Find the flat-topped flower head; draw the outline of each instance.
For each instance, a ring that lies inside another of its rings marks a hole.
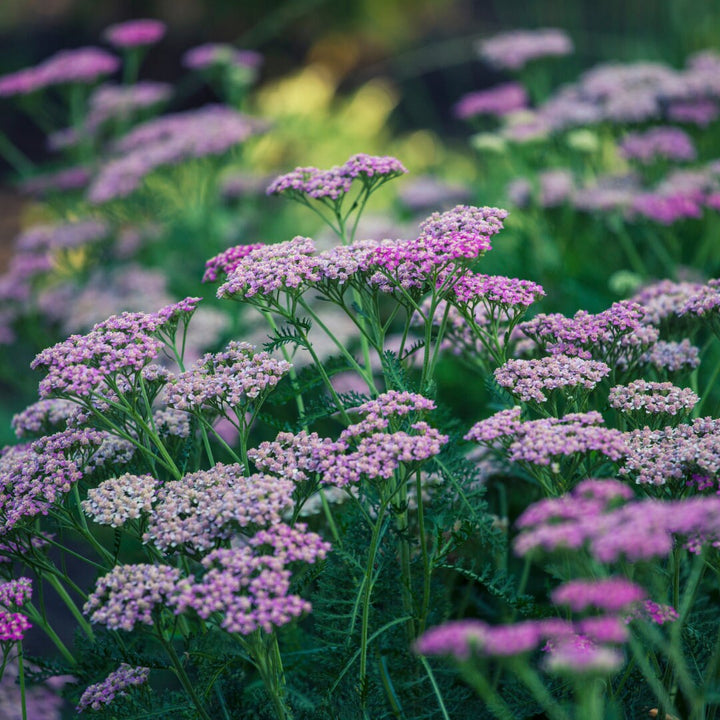
[[[259,529],[279,523],[283,513],[293,505],[292,496],[295,486],[294,480],[263,474],[245,475],[243,467],[239,464],[225,465],[219,463],[209,470],[192,473],[177,481],[166,482],[156,492],[146,532],[143,538],[144,542],[151,543],[165,552],[181,547],[203,553],[235,535],[240,528],[247,533],[249,528]]]
[[[274,180],[267,189],[268,194],[284,195],[292,199],[301,200],[308,198],[319,200],[340,201],[351,189],[354,181],[358,180],[367,192],[387,181],[408,172],[400,161],[390,156],[373,156],[365,154],[358,154],[349,158],[344,164],[325,170],[312,167],[300,167]]]
[[[255,51],[238,49],[232,45],[221,43],[207,43],[190,49],[183,55],[182,62],[184,66],[192,70],[204,70],[215,67],[232,66],[255,70],[264,62],[261,54]]]
[[[308,480],[310,475],[321,471],[336,447],[334,442],[327,438],[321,438],[316,432],[310,433],[301,431],[296,434],[285,432],[279,433],[274,441],[261,443],[257,448],[248,450],[248,457],[254,464],[258,472],[271,474],[280,478],[286,478],[297,484]]]
[[[164,37],[166,30],[166,25],[161,21],[153,19],[138,19],[109,26],[103,33],[104,40],[118,48],[130,48],[148,46],[156,43]]]
[[[212,282],[223,276],[228,276],[239,266],[240,262],[252,252],[265,247],[263,243],[251,243],[253,244],[240,245],[229,248],[206,262],[206,269],[202,281],[205,282]]]
[[[699,400],[697,395],[691,388],[682,388],[667,382],[651,382],[640,379],[634,381],[627,385],[619,385],[610,389],[609,396],[609,402],[610,406],[624,413],[638,413],[645,416],[654,415],[682,416],[689,413]]]
[[[76,404],[68,400],[58,399],[49,399],[37,401],[13,417],[11,424],[16,436],[20,438],[30,435],[39,435],[51,430],[62,429],[70,418],[75,414],[78,408]]]
[[[499,34],[481,41],[478,46],[478,50],[481,57],[495,67],[500,69],[519,70],[531,61],[545,57],[569,55],[573,50],[573,43],[563,30],[555,28],[543,28],[535,30],[515,30]]]
[[[79,430],[71,429],[46,436],[28,445],[21,445],[5,448],[0,455],[0,535],[8,533],[20,523],[27,522],[38,515],[47,515],[54,503],[60,501],[85,474],[88,460],[102,443],[103,435],[97,431],[88,429]]]
[[[268,352],[256,352],[256,348],[248,343],[231,341],[223,352],[209,353],[200,358],[189,370],[178,374],[166,388],[166,401],[169,407],[195,413],[212,408],[219,412],[228,407],[235,409],[236,413],[242,408],[260,405],[266,396],[292,367],[289,362],[275,359]]]
[[[269,633],[311,610],[311,604],[291,591],[292,567],[295,563],[314,564],[325,557],[331,546],[314,533],[309,532],[304,524],[296,523],[294,528],[279,524],[249,540],[247,545],[236,548],[214,550],[201,561],[207,571],[197,583],[187,579],[180,584],[177,597],[177,613],[192,609],[204,620],[216,615],[221,617],[220,624],[226,631],[248,635],[259,629]]]
[[[163,565],[135,564],[133,565],[117,565],[110,572],[99,579],[83,608],[84,614],[90,617],[91,622],[103,625],[111,630],[132,631],[137,623],[153,626],[153,612],[156,607],[172,607],[172,600],[175,596],[181,572],[175,568]]]
[[[97,523],[114,527],[122,527],[128,520],[140,518],[143,514],[148,515],[152,510],[152,506],[160,481],[150,475],[137,476],[127,473],[117,477],[111,478],[103,482],[96,488],[92,488],[88,491],[87,499],[82,502],[82,510]]]
[[[680,342],[670,341],[657,341],[646,353],[642,355],[639,361],[641,365],[645,364],[650,365],[659,371],[669,373],[689,372],[700,365],[700,348],[692,344],[689,339],[685,339]]]
[[[551,595],[553,603],[557,605],[565,605],[575,612],[581,612],[589,608],[594,608],[615,613],[628,608],[646,597],[647,593],[643,588],[623,577],[612,577],[612,578],[588,580],[576,580],[565,583],[554,590]]]
[[[472,308],[480,304],[485,305],[490,312],[501,310],[507,312],[513,310],[524,311],[532,304],[540,300],[546,293],[540,285],[531,281],[508,277],[479,274],[468,272],[453,286],[452,292],[457,302],[465,304]]]
[[[611,675],[621,668],[624,662],[624,656],[618,649],[598,644],[585,634],[579,634],[553,642],[549,648],[547,656],[543,664],[546,671],[550,673],[573,676],[580,675]]]
[[[484,90],[472,92],[463,96],[453,109],[457,118],[466,119],[481,115],[502,116],[526,108],[528,104],[528,97],[525,89],[520,83],[509,82]]]
[[[673,127],[654,127],[644,132],[627,133],[620,143],[620,152],[627,159],[636,160],[643,164],[649,164],[658,160],[689,161],[696,159],[697,152],[690,136],[681,129]]]
[[[126,663],[122,663],[117,669],[109,674],[103,681],[90,685],[83,693],[76,708],[77,712],[81,713],[86,710],[100,710],[104,706],[110,704],[117,697],[122,697],[128,694],[126,690],[131,687],[135,687],[146,683],[151,669],[144,667],[133,667]]]
[[[114,73],[121,65],[118,58],[99,48],[93,47],[83,47],[70,50],[62,50],[36,66],[28,68],[0,77],[0,97],[29,94],[54,85],[77,83],[88,84],[94,82],[103,76]]]
[[[602,362],[559,354],[533,360],[511,359],[504,365],[494,371],[495,379],[501,387],[505,388],[524,402],[545,403],[548,399],[548,392],[563,391],[566,395],[571,394],[576,390],[589,391],[610,374],[610,368]]]
[[[680,192],[668,193],[655,191],[636,194],[632,199],[629,210],[629,216],[630,220],[638,218],[668,226],[680,221],[688,219],[698,219],[702,217],[702,205],[698,198],[693,195]]]

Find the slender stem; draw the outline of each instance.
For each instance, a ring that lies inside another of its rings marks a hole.
[[[420,654],[419,659],[425,670],[431,683],[434,692],[437,698],[441,713],[444,720],[450,720],[442,695],[438,686],[431,668],[425,657]]]
[[[21,712],[22,720],[28,720],[26,700],[26,692],[24,668],[24,655],[22,641],[21,639],[18,643],[18,673],[21,701]]]
[[[45,575],[45,578],[48,582],[56,591],[70,611],[91,642],[94,642],[94,633],[89,622],[85,618],[80,610],[74,602],[58,579],[53,575]]]
[[[423,566],[423,597],[422,604],[418,621],[418,636],[424,632],[429,610],[431,587],[431,571],[430,560],[428,551],[424,515],[424,505],[422,497],[422,491],[421,474],[419,469],[416,474],[416,489],[418,509],[418,530]]]
[[[65,645],[54,630],[37,609],[31,603],[26,602],[23,607],[23,612],[27,614],[33,625],[41,628],[50,639],[68,663],[74,666],[77,662],[72,654]]]
[[[551,720],[570,720],[568,715],[552,696],[545,685],[535,671],[522,661],[513,664],[513,669],[522,682],[526,685],[533,695],[542,706]]]

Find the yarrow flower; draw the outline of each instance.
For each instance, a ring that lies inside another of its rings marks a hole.
[[[478,48],[480,56],[495,67],[502,69],[518,70],[525,66],[529,61],[544,57],[569,55],[573,50],[573,45],[570,39],[562,30],[554,28],[546,28],[534,30],[516,30],[496,35],[479,43]]]
[[[457,118],[465,119],[481,115],[488,115],[501,116],[527,107],[528,97],[525,89],[520,83],[510,82],[484,90],[473,92],[463,96],[453,110]]]
[[[619,385],[610,389],[609,396],[609,402],[610,406],[625,413],[640,412],[646,415],[654,414],[675,416],[689,413],[699,400],[697,394],[689,388],[680,388],[668,382],[660,383],[647,381],[640,379],[625,385]]]
[[[206,571],[200,582],[193,582],[189,579],[182,581],[178,590],[177,613],[192,609],[201,617],[207,619],[216,614],[220,616],[220,625],[228,631],[248,635],[259,629],[269,633],[312,609],[309,602],[290,592],[292,565],[299,562],[314,564],[325,557],[331,546],[314,533],[308,532],[305,524],[297,523],[293,528],[277,523],[271,529],[259,532],[242,547],[214,550],[201,561]]]
[[[300,199],[306,196],[314,199],[341,200],[350,190],[354,180],[359,179],[367,192],[385,182],[408,172],[400,161],[390,156],[373,156],[365,154],[357,154],[348,159],[344,164],[324,171],[313,167],[300,167],[274,180],[267,189],[267,194],[285,195],[294,199]]]
[[[639,217],[668,226],[684,219],[699,219],[702,215],[701,203],[696,198],[683,193],[674,193],[668,194],[655,192],[639,193],[633,198],[630,207],[630,218]]]
[[[646,592],[642,587],[622,577],[612,577],[614,578],[587,580],[576,580],[565,583],[554,590],[551,595],[553,603],[557,605],[565,605],[575,612],[581,612],[590,607],[596,608],[610,612],[618,612],[627,608],[638,602],[646,597]]]
[[[164,565],[134,564],[136,565],[118,565],[109,573],[99,579],[94,590],[83,607],[84,614],[88,615],[93,623],[104,625],[109,629],[131,632],[137,623],[153,625],[153,612],[156,607],[171,607],[180,577],[180,570]]]
[[[248,450],[248,458],[252,461],[259,472],[273,475],[280,478],[286,478],[297,484],[308,480],[309,476],[320,471],[327,464],[336,444],[328,438],[321,438],[316,432],[310,433],[301,431],[296,434],[285,432],[279,433],[274,441],[261,443],[257,448]]]
[[[206,262],[206,269],[203,278],[203,282],[210,282],[215,281],[221,276],[228,276],[237,268],[241,260],[254,251],[266,247],[261,243],[255,243],[253,244],[241,245],[232,247],[224,251]]]
[[[680,342],[670,341],[658,341],[640,358],[639,363],[651,365],[658,370],[670,373],[683,372],[689,372],[700,365],[700,348],[692,344],[687,338]]]
[[[69,400],[57,399],[49,399],[35,402],[19,413],[14,416],[11,422],[12,427],[17,437],[21,438],[27,435],[38,435],[51,429],[60,429],[75,414],[78,409],[77,405]]]
[[[208,43],[190,49],[183,55],[182,62],[184,66],[193,70],[204,70],[211,67],[228,65],[255,70],[262,64],[263,59],[261,54],[251,50],[240,50],[229,44],[215,43]]]
[[[20,641],[24,638],[24,634],[31,626],[26,616],[21,613],[13,612],[10,608],[18,608],[30,600],[32,595],[32,581],[28,578],[23,577],[0,583],[0,642],[13,642]]]
[[[659,159],[687,161],[694,160],[697,154],[692,140],[688,134],[678,128],[670,127],[655,127],[643,133],[628,133],[622,140],[620,144],[620,152],[625,158],[637,160],[644,164],[649,164]]]
[[[521,400],[525,402],[533,401],[537,403],[547,402],[548,398],[546,391],[564,390],[566,395],[572,395],[574,391],[591,390],[610,373],[610,369],[605,363],[560,354],[534,360],[523,360],[511,359],[504,365],[494,371],[495,378],[499,385],[507,389]]]
[[[117,477],[108,479],[95,488],[89,490],[86,500],[81,503],[84,512],[92,518],[99,524],[120,527],[125,524],[128,520],[140,518],[143,513],[147,515],[152,511],[152,504],[155,497],[155,491],[161,482],[150,475],[137,476],[127,473]]]
[[[144,667],[133,667],[126,663],[122,663],[119,668],[108,675],[103,681],[91,685],[84,691],[76,708],[77,712],[81,713],[87,709],[98,710],[111,703],[117,697],[127,696],[127,688],[138,686],[147,682],[151,669]]]
[[[224,465],[219,463],[209,470],[192,473],[177,481],[166,482],[156,491],[143,541],[168,552],[181,546],[188,550],[203,552],[216,546],[218,542],[229,539],[241,528],[247,533],[247,528],[264,528],[280,522],[283,512],[291,507],[295,484],[292,479],[257,473],[246,478],[242,465]]]
[[[155,44],[165,35],[166,26],[162,21],[151,19],[138,19],[110,26],[103,32],[103,37],[112,45],[118,48],[130,48]]]

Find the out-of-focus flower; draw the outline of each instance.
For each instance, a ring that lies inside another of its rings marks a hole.
[[[519,70],[532,60],[547,57],[569,55],[573,50],[573,43],[564,31],[556,28],[545,28],[534,30],[516,30],[499,34],[481,41],[478,45],[478,50],[481,57],[495,67],[502,69]]]
[[[487,89],[470,93],[462,97],[453,110],[458,118],[465,119],[481,115],[487,115],[502,116],[512,112],[526,108],[528,103],[528,97],[525,88],[519,83],[511,82]]]
[[[263,58],[260,53],[250,50],[240,50],[229,44],[209,43],[192,48],[185,53],[182,60],[184,66],[194,70],[203,70],[215,66],[231,65],[256,70],[263,63]]]
[[[130,48],[155,44],[165,35],[166,25],[161,21],[153,19],[138,19],[110,26],[104,31],[103,36],[110,44],[118,48]]]

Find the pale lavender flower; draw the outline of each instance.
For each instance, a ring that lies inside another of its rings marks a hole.
[[[111,703],[117,697],[127,696],[127,688],[138,686],[147,682],[151,669],[144,667],[133,667],[123,662],[119,668],[108,675],[103,681],[91,685],[84,691],[76,708],[77,712],[82,713],[85,709],[98,710]]]
[[[569,55],[573,50],[573,43],[563,30],[555,28],[543,28],[535,30],[516,30],[496,35],[479,43],[478,48],[480,56],[495,67],[502,69],[518,70],[524,67],[530,61],[545,57]]]
[[[74,166],[54,172],[35,176],[23,181],[18,185],[21,191],[33,195],[42,196],[54,192],[83,189],[88,185],[92,176],[91,170],[83,166]]]
[[[184,66],[193,70],[204,70],[211,67],[228,65],[241,67],[253,70],[257,70],[264,60],[260,53],[250,50],[240,50],[229,44],[215,43],[207,43],[188,50],[184,55],[182,61]]]
[[[16,245],[18,250],[25,253],[31,253],[49,252],[74,248],[104,239],[109,235],[110,229],[106,222],[89,219],[58,224],[36,225],[21,233],[16,240]]]
[[[37,401],[13,417],[11,424],[17,437],[21,438],[27,435],[37,435],[45,431],[63,426],[77,409],[77,405],[71,401],[60,399],[50,399]]]
[[[695,198],[689,195],[680,193],[668,194],[663,194],[655,192],[646,192],[635,195],[630,205],[630,219],[640,217],[668,226],[685,219],[696,219],[702,217],[702,210],[700,202]]]
[[[720,116],[720,107],[712,100],[699,98],[692,100],[678,100],[670,103],[666,110],[668,119],[674,122],[680,123],[693,124],[703,128],[707,128],[712,123]]]
[[[208,260],[205,265],[206,269],[203,278],[202,282],[210,282],[215,281],[222,276],[228,276],[240,265],[240,261],[252,252],[265,247],[263,243],[254,243],[250,244],[240,245],[229,248],[216,256]]]
[[[660,324],[664,320],[676,319],[684,314],[684,309],[689,299],[699,294],[703,288],[703,284],[695,282],[676,282],[666,279],[641,287],[630,300],[641,305],[646,311],[648,320],[655,324]]]
[[[684,338],[681,342],[669,341],[657,341],[640,359],[640,363],[651,365],[658,370],[671,373],[685,371],[690,371],[699,366],[700,362],[700,348],[691,344],[690,340]]]
[[[82,502],[83,511],[99,524],[120,527],[125,524],[128,520],[140,518],[143,514],[148,515],[152,510],[152,504],[156,496],[156,491],[160,481],[149,475],[138,476],[126,473],[118,477],[111,478],[103,482],[96,488],[88,489],[87,499]]]
[[[649,164],[658,160],[690,161],[696,158],[697,152],[690,136],[679,128],[656,126],[644,132],[627,133],[621,141],[619,148],[622,155],[627,159],[637,160],[644,164]]]
[[[219,463],[207,471],[199,471],[185,476],[182,480],[166,482],[155,492],[154,503],[143,542],[151,543],[167,553],[183,545],[188,550],[203,552],[217,546],[220,541],[229,540],[241,527],[246,533],[248,528],[263,528],[280,522],[283,512],[292,506],[292,494],[295,488],[294,480],[256,473],[247,478],[240,464],[226,465]]]
[[[103,38],[112,45],[118,48],[130,48],[148,46],[156,43],[165,35],[166,25],[161,21],[153,19],[137,19],[109,26],[103,33]]]
[[[132,631],[137,623],[153,625],[153,610],[157,607],[172,607],[172,600],[175,596],[180,578],[180,571],[175,568],[163,565],[136,564],[115,566],[112,571],[98,580],[94,591],[90,595],[83,608],[83,612],[90,617],[91,622],[103,625],[112,630]]]
[[[454,205],[468,201],[471,195],[471,188],[459,183],[445,181],[433,176],[427,175],[403,181],[398,190],[398,197],[404,205],[414,211],[418,211]]]
[[[472,92],[462,97],[455,107],[454,112],[458,118],[465,119],[481,115],[488,115],[501,116],[527,107],[528,97],[525,89],[520,83],[512,82],[500,85],[484,90]]]
[[[259,472],[271,474],[281,478],[287,478],[296,484],[308,480],[310,474],[320,472],[335,448],[335,444],[331,439],[321,438],[316,432],[310,433],[303,431],[296,434],[285,432],[279,433],[274,441],[261,443],[258,447],[248,451],[248,456]]]
[[[556,168],[539,173],[540,193],[539,202],[542,207],[556,207],[562,205],[570,199],[574,191],[575,182],[572,173],[568,169],[562,168]]]
[[[510,359],[506,364],[495,370],[494,375],[499,385],[505,388],[525,402],[533,401],[539,403],[547,402],[548,398],[545,391],[552,391],[563,389],[566,395],[572,395],[574,390],[591,390],[606,377],[610,374],[610,369],[605,363],[560,354],[539,359],[529,360]]]
[[[632,382],[628,385],[618,385],[610,389],[609,396],[609,402],[610,406],[625,413],[639,412],[648,415],[667,415],[674,416],[688,414],[699,400],[698,395],[689,388],[680,388],[668,382],[650,382],[640,379]]]

